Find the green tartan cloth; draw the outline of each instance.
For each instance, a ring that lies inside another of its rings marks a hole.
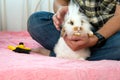
[[[76,0],[79,4],[80,8],[84,11],[84,13],[89,19],[89,20],[91,23],[92,24],[97,28],[99,28],[103,26],[114,14],[116,7],[117,4],[120,5],[120,0]]]

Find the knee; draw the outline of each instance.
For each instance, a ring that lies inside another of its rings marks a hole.
[[[36,29],[38,26],[39,28],[43,26],[41,25],[46,22],[48,19],[52,19],[52,17],[53,13],[51,13],[42,11],[40,12],[36,12],[31,15],[28,19],[27,24],[27,28],[29,33],[33,32],[35,28]]]
[[[38,16],[37,18],[38,14],[40,17],[41,15],[42,17],[41,12],[36,12],[32,14],[28,19],[27,24],[27,28],[30,33],[37,24],[37,20]]]
[[[36,19],[37,21],[36,17],[37,18],[36,16],[40,13],[36,12],[38,13],[34,13],[31,15],[30,16],[28,19],[27,24],[27,28],[29,33],[31,33],[31,30],[32,32],[34,27],[36,24]]]

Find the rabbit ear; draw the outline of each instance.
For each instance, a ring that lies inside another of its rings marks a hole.
[[[65,16],[64,20],[66,21],[70,16],[77,15],[80,13],[79,10],[79,6],[77,2],[75,1],[77,0],[70,0],[69,6],[68,7],[68,11]]]
[[[77,2],[75,1],[77,0],[70,0],[69,6],[68,9],[69,14],[72,13],[70,14],[77,13],[79,12],[79,6]]]
[[[66,33],[65,28],[63,26],[61,32],[61,37],[64,37]]]
[[[80,8],[79,1],[77,0],[70,0],[69,7],[69,12],[73,12],[71,13],[75,12],[79,13],[80,12],[81,13],[85,13],[84,9],[81,7]]]
[[[70,5],[75,5],[79,7],[79,5],[77,1],[78,0],[70,0],[69,6]]]

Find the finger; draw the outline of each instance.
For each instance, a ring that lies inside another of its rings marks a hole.
[[[71,38],[71,40],[81,40],[88,39],[89,38],[87,34],[80,34],[82,35],[78,36],[73,35]]]
[[[63,39],[65,39],[65,41],[70,48],[75,51],[86,47],[88,43],[88,39],[75,41],[76,40],[71,40],[67,38],[67,36]]]
[[[62,15],[62,13],[58,12],[56,16],[56,17],[59,21],[58,25],[59,23],[59,25],[60,27],[62,23],[64,19],[64,17]]]
[[[64,39],[67,44],[72,50],[76,50],[75,45],[75,43],[69,39],[68,40],[67,36],[65,36]]]
[[[64,17],[68,10],[68,7],[63,7],[65,8],[61,8],[58,12],[58,18]],[[62,9],[62,10],[61,11],[61,9]]]
[[[58,19],[61,19],[61,15],[59,11],[58,13],[57,11],[56,16]]]
[[[62,16],[60,15],[63,14],[59,11],[57,11],[57,12],[54,16],[59,20],[61,20]]]
[[[88,46],[89,42],[87,39],[86,41],[84,40],[82,41],[78,41],[77,44],[79,44],[79,48],[84,48]]]
[[[78,43],[79,42],[73,41],[69,41],[69,42],[68,46],[74,51],[78,50],[79,48],[80,50]]]
[[[72,40],[74,41],[81,40],[81,37],[79,36],[72,36],[71,39]]]
[[[53,22],[57,30],[60,30],[59,25],[60,27],[60,23],[56,16],[56,13],[53,17]]]
[[[57,15],[56,13],[53,17],[53,21],[57,24],[59,23],[59,21],[57,17]]]
[[[54,25],[57,30],[59,30],[59,29],[58,25],[54,22],[53,23]]]
[[[67,39],[66,42],[68,46],[72,49],[73,49],[73,45],[71,41]]]

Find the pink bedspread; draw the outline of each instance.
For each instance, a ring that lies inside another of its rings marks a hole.
[[[32,39],[26,31],[22,31],[20,32],[0,32],[0,80],[120,80],[120,61],[105,60],[97,61],[85,61],[75,60],[61,59],[53,57],[50,57],[39,55],[35,53],[28,54],[24,54],[16,53],[8,49],[7,48],[8,45],[16,45],[20,42],[24,42],[26,46],[31,47],[36,47],[40,45],[33,40]]]

